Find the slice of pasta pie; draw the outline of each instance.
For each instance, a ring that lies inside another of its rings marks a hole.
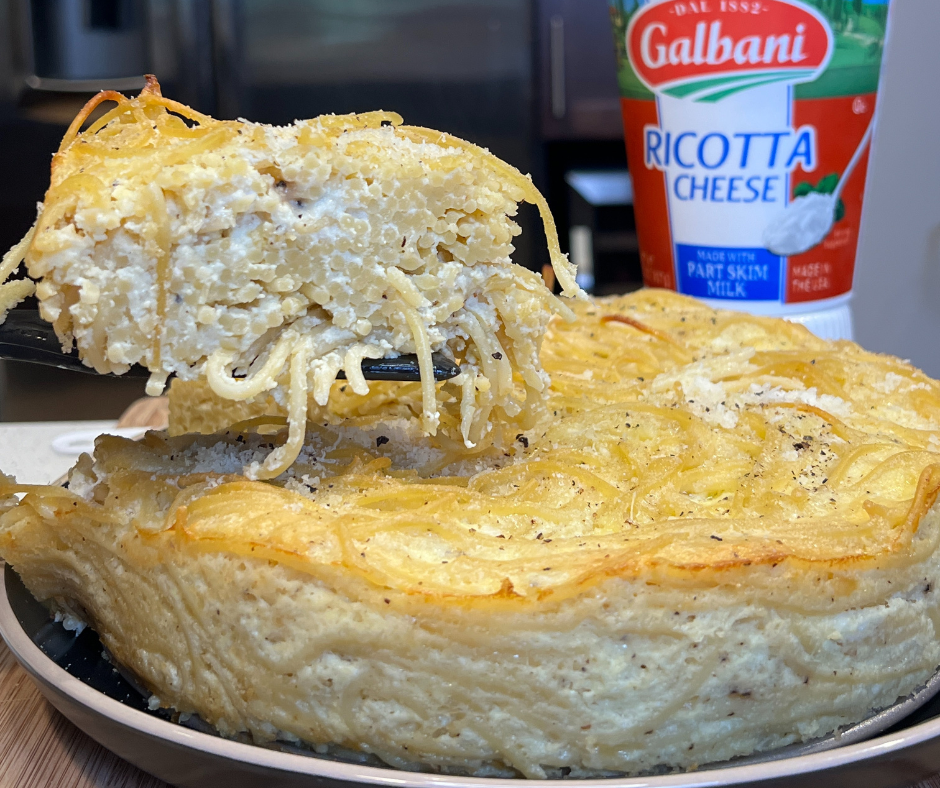
[[[557,278],[567,296],[578,293],[570,265],[561,253],[547,204],[524,175],[481,148],[437,131],[401,125],[401,117],[387,112],[321,117],[280,128],[240,121],[217,121],[163,97],[154,78],[135,100],[113,92],[99,94],[74,121],[53,161],[51,183],[35,228],[5,259],[0,274],[6,278],[22,259],[34,279],[43,317],[52,322],[64,345],[76,344],[84,361],[98,371],[120,373],[139,363],[152,371],[148,393],[160,393],[168,377],[205,381],[216,395],[237,403],[270,392],[288,415],[289,440],[248,471],[259,479],[277,476],[296,456],[302,443],[310,390],[317,405],[325,406],[333,380],[342,369],[353,392],[369,392],[359,367],[362,360],[416,352],[421,366],[423,431],[434,435],[441,422],[430,353],[442,350],[459,361],[464,372],[452,382],[457,417],[444,420],[445,432],[471,446],[485,437],[493,418],[536,418],[548,383],[537,353],[551,314],[567,311],[535,274],[510,262],[518,202],[535,202],[541,213]],[[8,282],[0,293],[10,303],[29,292],[28,281]],[[80,132],[90,112],[108,99],[118,105]]]

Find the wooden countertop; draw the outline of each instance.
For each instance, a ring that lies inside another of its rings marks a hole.
[[[0,641],[0,785],[4,788],[126,788],[166,788],[167,784],[141,771],[100,746],[77,728],[46,702],[24,670],[20,667],[4,644]]]

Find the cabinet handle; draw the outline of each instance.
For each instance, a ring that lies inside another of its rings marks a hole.
[[[561,15],[553,15],[550,20],[550,65],[551,87],[551,110],[554,118],[561,119],[566,115],[565,63],[564,34],[564,21]]]

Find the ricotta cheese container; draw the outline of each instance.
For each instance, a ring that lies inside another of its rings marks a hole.
[[[715,306],[795,319],[825,338],[852,338],[850,299],[889,0],[610,0],[628,161],[635,192],[635,212],[644,283],[695,296]]]

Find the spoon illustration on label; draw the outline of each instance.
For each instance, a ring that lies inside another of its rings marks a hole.
[[[764,246],[772,253],[783,256],[791,256],[807,251],[820,243],[829,233],[835,220],[835,212],[843,187],[857,164],[871,137],[874,119],[872,119],[852,157],[831,194],[812,191],[796,198],[772,218],[764,230],[762,238]]]

